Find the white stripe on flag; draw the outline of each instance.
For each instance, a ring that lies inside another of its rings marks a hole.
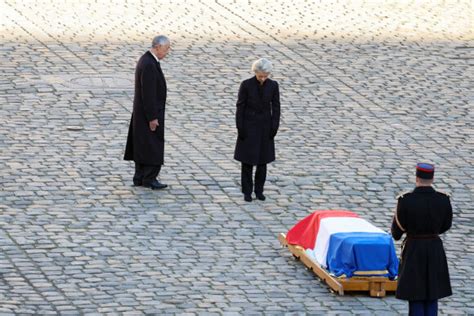
[[[364,219],[355,217],[328,217],[321,220],[318,234],[316,238],[315,247],[313,253],[316,260],[320,265],[326,268],[326,260],[330,237],[332,234],[346,232],[365,232],[384,233],[384,231],[370,223]]]

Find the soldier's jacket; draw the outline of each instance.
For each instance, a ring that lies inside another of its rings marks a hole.
[[[453,214],[449,196],[447,194],[435,191],[431,186],[414,188],[414,191],[399,196],[397,205],[396,216],[393,221],[391,231],[394,239],[399,240],[403,234],[407,235],[404,245],[399,270],[399,276],[396,297],[405,300],[433,300],[452,295],[446,255],[439,235],[445,232],[451,227]]]

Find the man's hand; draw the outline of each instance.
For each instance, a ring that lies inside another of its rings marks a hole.
[[[149,122],[149,126],[150,130],[154,132],[159,125],[158,120],[159,119],[154,119],[156,120],[153,120]]]

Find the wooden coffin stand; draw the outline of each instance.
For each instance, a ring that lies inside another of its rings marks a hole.
[[[324,282],[331,288],[331,291],[336,292],[340,295],[344,295],[344,292],[354,291],[369,291],[370,297],[385,297],[387,292],[392,292],[396,291],[397,284],[397,280],[391,280],[386,277],[369,276],[365,277],[361,276],[354,276],[350,278],[340,277],[336,277],[329,274],[327,270],[323,268],[309,257],[301,246],[289,244],[284,233],[280,233],[278,238],[282,246],[288,247],[288,248],[295,258],[299,259],[307,268],[311,270]]]

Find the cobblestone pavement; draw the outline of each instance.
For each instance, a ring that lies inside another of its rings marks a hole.
[[[433,161],[437,167],[436,188],[451,193],[455,214],[453,228],[443,237],[448,255],[454,295],[440,301],[441,314],[474,314],[473,190],[474,186],[473,76],[474,56],[472,1],[264,1],[196,0],[184,1],[70,0],[26,1],[0,0],[0,184],[0,313],[72,314],[109,313],[258,314],[398,314],[407,311],[406,303],[389,296],[378,300],[363,294],[335,295],[278,244],[277,233],[285,232],[313,209],[349,208],[388,231],[397,193],[412,189],[416,161]],[[173,49],[163,67],[168,83],[166,162],[160,179],[171,187],[160,192],[131,187],[132,165],[122,159],[132,104],[134,65],[156,33],[169,35]],[[276,139],[277,159],[269,168],[265,202],[245,203],[239,191],[240,167],[232,158],[235,139],[234,112],[239,81],[251,76],[250,63],[263,55],[275,63],[274,77],[281,84],[282,126]]]

